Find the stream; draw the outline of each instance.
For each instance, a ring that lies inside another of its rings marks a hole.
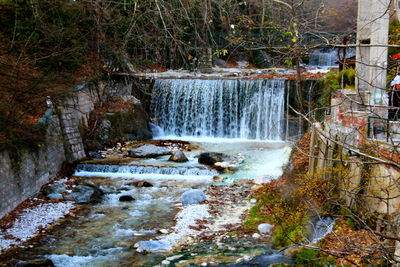
[[[152,116],[157,118],[152,130],[159,133],[158,139],[172,139],[189,142],[193,149],[183,149],[188,161],[183,163],[171,162],[168,155],[155,158],[127,158],[124,150],[106,156],[106,161],[100,159],[81,163],[77,165],[71,178],[79,184],[94,186],[104,192],[101,202],[96,204],[83,204],[69,216],[19,249],[15,259],[22,260],[49,259],[58,267],[95,266],[226,266],[267,266],[273,263],[291,262],[288,258],[270,248],[268,235],[253,236],[236,230],[241,228],[244,216],[255,202],[251,199],[254,183],[265,183],[280,176],[291,152],[291,143],[283,141],[289,130],[283,116],[288,109],[285,99],[286,84],[284,80],[192,80],[167,79],[156,81],[153,88],[155,95],[152,100]],[[198,162],[198,155],[203,152],[220,152],[236,158],[235,172],[221,173]],[[191,189],[202,189],[207,195],[207,202],[182,207],[182,194]],[[317,226],[318,232],[324,231],[324,227]],[[137,186],[142,181],[148,186]],[[132,201],[120,201],[128,197]],[[163,141],[171,144],[175,141]]]

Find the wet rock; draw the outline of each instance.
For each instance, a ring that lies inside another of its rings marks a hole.
[[[124,195],[119,197],[119,201],[124,202],[128,202],[136,200],[131,196],[129,195]]]
[[[146,158],[157,157],[165,155],[169,155],[173,152],[165,148],[156,146],[151,144],[146,144],[146,145],[136,148],[132,149],[128,149],[128,155],[131,157]]]
[[[149,183],[151,182],[143,181],[136,181],[134,182],[128,183],[125,185],[129,186],[142,187],[153,187],[153,184]]]
[[[43,188],[43,193],[47,196],[51,194],[61,194],[65,192],[66,190],[66,185],[62,183],[56,183],[48,185]]]
[[[103,156],[99,153],[95,151],[89,151],[88,154],[90,158],[99,159],[103,158],[101,157]]]
[[[73,192],[64,198],[68,200],[73,200],[77,203],[80,204],[97,203],[101,201],[103,193],[101,190],[96,187],[84,185],[79,185],[75,187],[74,187],[72,191]]]
[[[214,176],[213,179],[214,182],[222,182],[223,181],[223,177],[221,176]]]
[[[19,262],[14,266],[19,267],[53,267],[55,266],[53,262],[49,259],[39,259],[41,260],[23,261]]]
[[[48,193],[47,198],[51,200],[56,199],[63,199],[63,198],[62,194],[54,193],[50,194],[49,195]]]
[[[163,265],[169,265],[170,263],[170,261],[166,260],[164,260],[160,263]]]
[[[143,251],[152,252],[167,252],[171,250],[172,248],[170,243],[166,241],[161,240],[157,241],[152,240],[148,241],[141,241],[135,244],[136,249],[137,247],[137,252],[145,252]]]
[[[182,205],[185,206],[189,205],[198,204],[205,201],[206,200],[206,196],[204,192],[202,190],[198,189],[192,189],[190,190],[185,192],[182,196]]]
[[[180,150],[175,150],[177,151],[174,151],[169,159],[169,161],[178,162],[187,162],[188,160],[188,159],[184,153]]]
[[[220,162],[231,162],[235,159],[234,158],[228,155],[223,153],[213,152],[203,152],[205,153],[201,153],[199,156],[198,162],[205,165],[213,166],[215,163]]]
[[[272,230],[273,226],[269,224],[260,224],[258,227],[258,231],[261,233],[268,233]]]
[[[234,164],[232,164],[228,162],[217,162],[212,166],[216,169],[222,172],[235,172],[238,168],[238,166]]]

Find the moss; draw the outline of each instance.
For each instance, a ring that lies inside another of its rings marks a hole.
[[[335,259],[332,257],[327,255],[320,251],[311,249],[302,249],[295,257],[295,261],[294,266],[302,266],[306,267],[311,266],[335,266]]]

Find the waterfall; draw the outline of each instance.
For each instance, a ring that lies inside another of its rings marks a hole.
[[[321,52],[311,53],[310,56],[309,64],[310,66],[327,67],[335,66],[336,65],[335,62],[339,60],[337,55],[337,51],[331,50],[333,51],[325,52]]]
[[[228,138],[254,139],[261,140],[280,140],[284,133],[285,91],[286,81],[281,79],[267,80],[213,80],[191,79],[160,79],[155,81],[151,106],[151,112],[156,124],[163,129],[165,135],[201,137]]]

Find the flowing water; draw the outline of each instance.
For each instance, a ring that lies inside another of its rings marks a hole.
[[[137,241],[156,239],[159,235],[158,230],[163,228],[168,229],[174,226],[174,218],[178,211],[177,205],[181,202],[181,194],[191,188],[204,188],[213,183],[213,176],[222,175],[224,184],[234,183],[243,178],[253,179],[262,176],[267,180],[279,177],[282,173],[282,167],[287,162],[290,152],[290,144],[282,140],[285,133],[285,98],[286,82],[282,80],[203,80],[164,79],[155,81],[151,109],[157,124],[152,127],[157,130],[160,138],[173,138],[194,141],[201,149],[186,152],[189,161],[184,163],[176,163],[168,161],[168,156],[151,159],[134,160],[124,165],[78,164],[74,174],[82,182],[96,185],[106,193],[101,204],[83,206],[76,217],[66,219],[64,223],[40,238],[35,247],[24,251],[27,258],[46,257],[52,259],[56,266],[153,266],[166,257],[162,254],[139,254],[133,246]],[[223,152],[244,159],[235,174],[221,174],[198,163],[197,156],[202,151]],[[142,188],[135,187],[135,181],[145,180],[153,184],[153,187]],[[281,262],[287,260],[271,252],[270,261],[260,258],[264,262]],[[125,195],[134,196],[135,202],[120,202],[119,198]]]
[[[337,51],[333,50],[332,51],[324,52],[319,52],[311,53],[310,56],[309,62],[309,66],[318,67],[330,67],[337,66],[336,62],[339,60],[338,56]]]
[[[167,136],[179,136],[250,139],[264,140],[281,140],[284,133],[285,89],[286,80],[210,80],[188,79],[161,79],[155,81],[151,106],[152,115],[158,125]]]

